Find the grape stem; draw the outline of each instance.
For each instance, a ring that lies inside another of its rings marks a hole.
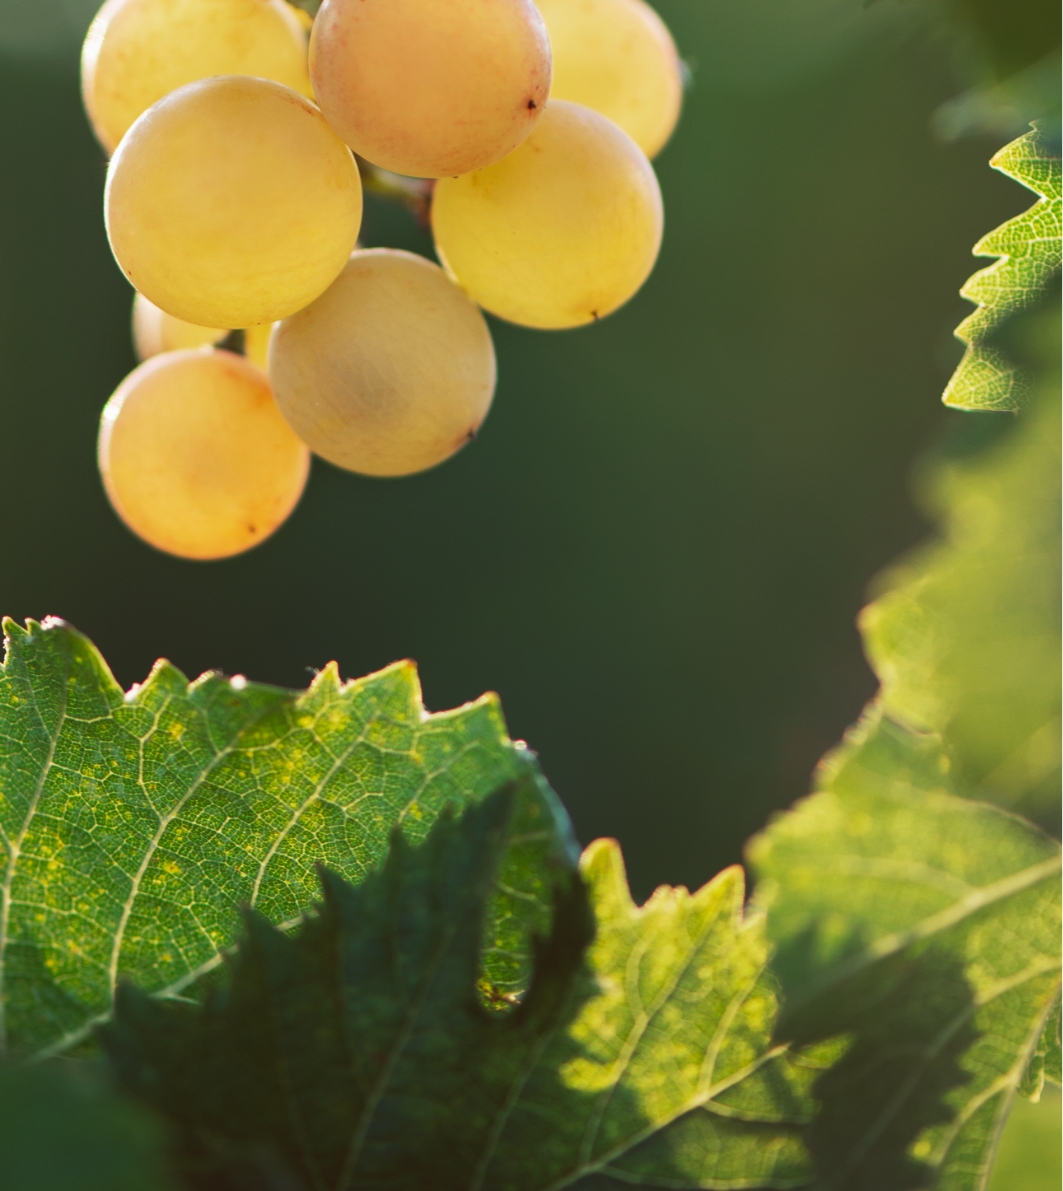
[[[317,12],[323,0],[288,0],[288,3],[295,7],[300,9],[305,12],[312,18],[316,16]]]
[[[359,156],[355,155],[364,190],[381,198],[404,206],[413,213],[419,224],[428,226],[429,210],[434,180],[412,178],[390,172],[372,164]]]

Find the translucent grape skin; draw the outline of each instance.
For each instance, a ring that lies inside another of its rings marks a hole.
[[[134,346],[138,360],[143,361],[161,353],[195,347],[217,345],[230,334],[229,330],[196,326],[173,317],[160,309],[140,294],[136,294],[133,302],[132,325]],[[273,324],[269,323],[243,329],[243,355],[265,373],[268,366],[268,350]]]
[[[132,326],[134,346],[138,360],[143,361],[163,352],[217,344],[229,334],[226,329],[202,327],[179,320],[163,311],[140,294],[135,294],[132,311]]]
[[[205,560],[231,556],[251,548],[273,533],[293,510],[306,484],[310,455],[279,413],[264,374],[246,360],[227,351],[199,348],[161,354],[140,365],[120,385],[103,410],[97,455],[105,490],[118,515],[133,532],[159,550],[184,558]]]
[[[326,123],[318,109],[296,91],[267,80],[224,75],[188,84],[155,103],[129,129],[109,165],[105,195],[105,220],[113,254],[135,288],[166,312],[193,325],[243,327],[274,321],[302,308],[323,292],[338,275],[356,241],[362,214],[361,182],[352,154]]]
[[[376,165],[398,173],[420,177],[456,176],[500,160],[530,133],[548,97],[551,73],[549,40],[534,0],[325,0],[315,20],[310,43],[310,69],[315,95],[327,120],[354,151]]]
[[[436,183],[432,206],[432,224],[438,256],[452,277],[482,307],[506,320],[531,327],[554,329],[577,326],[603,318],[631,298],[648,276],[657,258],[663,230],[663,210],[659,187],[652,167],[638,146],[610,120],[582,105],[551,99],[530,138],[504,160],[476,173]]]
[[[536,0],[549,32],[553,55],[551,98],[573,101],[589,106],[617,123],[652,159],[670,138],[680,114],[683,88],[682,68],[672,36],[658,14],[642,0]]]
[[[410,253],[385,248],[355,252],[339,278],[315,303],[277,325],[270,346],[269,374],[280,409],[298,435],[314,452],[342,468],[374,476],[402,476],[425,470],[445,460],[474,437],[490,407],[496,380],[496,361],[484,316],[435,264]]]
[[[137,117],[160,98],[184,84],[215,75],[248,75],[271,79],[311,96],[306,51],[306,35],[293,9],[283,0],[106,0],[90,27],[82,51],[82,96],[93,130],[106,152],[111,153]]]

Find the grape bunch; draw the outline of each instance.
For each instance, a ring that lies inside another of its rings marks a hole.
[[[572,328],[603,318],[626,302],[647,279],[659,251],[664,220],[659,185],[649,160],[668,140],[680,113],[683,74],[672,38],[656,13],[639,0],[323,0],[314,17],[284,0],[106,0],[88,31],[82,57],[82,95],[94,133],[110,157],[104,199],[106,230],[115,259],[134,287],[133,334],[140,365],[121,383],[103,410],[97,453],[105,490],[122,521],[149,544],[180,557],[209,560],[238,554],[269,536],[295,508],[308,477],[311,452],[354,473],[395,477],[434,467],[472,440],[490,408],[496,384],[495,352],[483,311],[525,327]],[[359,247],[364,181],[430,197],[430,222],[440,265],[402,250]]]

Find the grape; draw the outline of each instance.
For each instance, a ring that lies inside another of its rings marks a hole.
[[[474,436],[491,404],[496,376],[494,349],[483,315],[434,263],[400,250],[373,249],[355,252],[340,277],[315,303],[279,324],[271,341],[269,371],[278,405],[298,435],[320,456],[346,469],[377,476],[399,476],[421,471],[446,459]]]
[[[530,138],[504,160],[476,173],[436,183],[432,207],[432,223],[438,255],[455,281],[482,307],[509,321],[538,328],[562,328],[585,324],[608,314],[632,297],[651,271],[660,246],[664,218],[660,192],[652,166],[631,138],[605,117],[582,105],[551,99]]]
[[[135,288],[172,316],[203,326],[245,327],[273,321],[302,308],[325,290],[340,272],[357,238],[362,212],[361,183],[352,155],[310,101],[278,83],[245,77],[225,76],[191,83],[166,96],[142,115],[125,135],[109,166],[105,196],[105,220],[113,253]]]
[[[532,0],[325,0],[315,20],[310,43],[310,69],[315,95],[327,120],[355,152],[384,169],[420,177],[455,176],[485,166],[504,157],[528,135],[548,98],[551,72],[549,43],[544,24]]]
[[[89,119],[99,141],[110,154],[138,116],[164,95],[187,83],[214,75],[250,75],[275,80],[311,96],[307,65],[306,36],[294,11],[284,0],[107,0],[91,24],[82,53],[82,92]]]
[[[138,360],[142,361],[163,352],[215,344],[221,341],[229,332],[225,329],[202,327],[179,320],[161,310],[142,295],[136,294],[133,305],[132,316],[133,340]]]
[[[680,62],[672,37],[657,13],[641,0],[536,0],[549,32],[553,56],[552,98],[580,102],[610,118],[629,134],[650,158],[657,154],[668,140],[678,119],[682,98],[682,76]]]
[[[263,325],[246,328],[244,332],[244,353],[247,359],[266,372],[268,365],[268,351],[274,324],[268,323]]]
[[[99,465],[107,495],[119,516],[133,532],[160,550],[186,558],[207,559],[226,557],[247,550],[269,536],[289,515],[304,490],[310,454],[281,417],[264,374],[242,358],[226,351],[201,348],[164,353],[141,365],[123,381],[102,411],[99,441]]]
[[[314,18],[304,9],[300,7],[292,7],[292,12],[306,36],[306,41],[308,44],[310,30],[312,30]]]

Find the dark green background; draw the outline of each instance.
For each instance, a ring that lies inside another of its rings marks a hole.
[[[939,392],[958,353],[950,331],[968,308],[956,292],[973,267],[969,248],[982,233],[1029,204],[1023,191],[986,168],[992,142],[937,143],[928,129],[931,112],[958,89],[941,44],[884,0],[868,10],[847,0],[785,3],[662,0],[660,7],[696,72],[679,132],[658,162],[668,215],[664,248],[654,276],[630,306],[594,328],[553,335],[494,325],[501,375],[495,406],[478,442],[439,470],[406,481],[368,481],[317,463],[304,502],[275,538],[243,559],[204,565],[164,558],[129,536],[107,507],[94,466],[98,410],[133,362],[128,337],[129,290],[110,257],[100,216],[104,165],[79,109],[74,38],[40,33],[47,0],[33,0],[38,29],[0,55],[0,378],[3,436],[0,610],[19,618],[61,614],[95,639],[124,685],[142,678],[160,654],[193,675],[211,666],[284,685],[306,685],[308,669],[335,658],[351,677],[407,655],[419,660],[428,707],[441,710],[494,688],[502,695],[512,733],[536,747],[583,840],[605,833],[621,838],[638,895],[662,881],[698,884],[739,856],[743,839],[804,790],[817,756],[836,740],[874,688],[852,623],[872,575],[924,532],[906,492],[912,458],[942,432]],[[365,241],[425,248],[426,241],[401,210],[370,209]],[[29,0],[0,0],[0,9],[29,19]]]

